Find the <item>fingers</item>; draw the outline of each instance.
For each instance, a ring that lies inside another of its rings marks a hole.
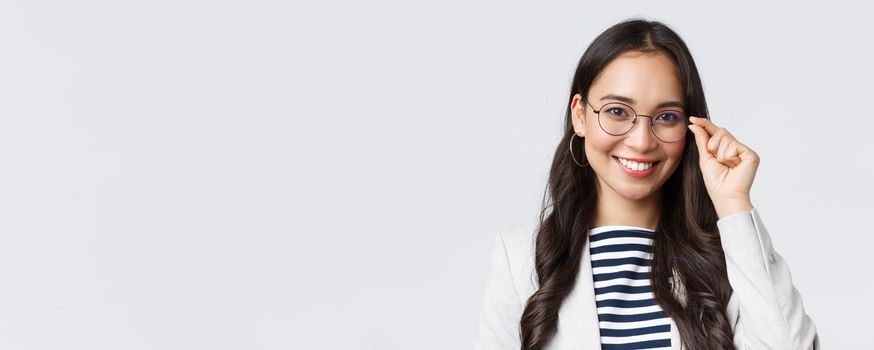
[[[718,131],[719,127],[712,123],[709,119],[700,117],[695,117],[689,120],[694,124],[700,126],[707,131],[709,135],[713,135]]]
[[[699,149],[701,159],[706,160],[712,157],[717,159],[719,162],[727,165],[736,166],[741,163],[741,159],[738,157],[741,147],[733,135],[724,128],[718,127],[709,120],[705,118],[696,118],[691,120],[695,124],[689,127],[695,135],[696,143]]]
[[[693,121],[694,125],[690,125],[689,128],[693,133],[695,137],[694,137],[699,153],[699,157],[702,162],[709,159],[714,157],[707,149],[707,145],[710,139],[710,137],[706,130],[700,125]]]
[[[707,145],[707,150],[714,154],[717,154],[720,147],[726,142],[730,142],[736,139],[724,128],[718,127],[708,120],[706,122],[710,127],[705,128],[711,135],[710,139]]]
[[[733,142],[727,142],[720,146],[719,150],[717,153],[717,160],[725,164],[730,165],[733,167],[738,165],[742,162],[738,156],[738,151],[737,142],[735,141]]]

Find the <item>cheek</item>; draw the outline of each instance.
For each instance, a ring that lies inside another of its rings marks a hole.
[[[668,150],[667,148],[667,153],[668,153],[670,157],[675,158],[678,160],[682,158],[685,148],[685,143],[679,142],[677,143],[669,146]]]
[[[610,153],[613,149],[619,143],[621,139],[613,137],[609,137],[602,132],[598,126],[594,126],[598,130],[586,130],[590,133],[586,134],[591,136],[587,137],[587,147],[591,153]]]
[[[670,172],[674,171],[679,164],[682,160],[684,154],[685,148],[685,143],[679,143],[675,145],[671,145],[667,146],[664,150],[667,156],[670,163],[669,167],[671,168]]]

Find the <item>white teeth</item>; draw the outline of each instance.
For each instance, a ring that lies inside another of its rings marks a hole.
[[[617,157],[623,165],[632,170],[637,171],[641,171],[646,170],[653,166],[654,163],[641,163],[620,158]]]

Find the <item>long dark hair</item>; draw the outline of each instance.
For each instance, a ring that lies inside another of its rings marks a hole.
[[[567,106],[564,135],[555,152],[544,197],[535,244],[535,266],[539,288],[528,299],[520,321],[521,350],[541,349],[556,332],[558,312],[563,300],[574,287],[597,201],[596,175],[591,167],[580,167],[572,160],[568,145],[573,135],[571,101],[577,92],[585,98],[595,77],[613,59],[626,51],[659,52],[666,54],[676,66],[683,88],[687,115],[709,118],[702,86],[696,66],[684,41],[670,28],[659,22],[640,19],[630,19],[610,27],[596,38],[581,57],[573,79]],[[698,152],[693,133],[689,132],[686,137],[683,156],[676,170],[662,186],[661,211],[653,243],[653,257],[650,277],[655,300],[676,323],[684,346],[693,349],[733,349],[732,332],[725,311],[732,290],[727,277],[725,261],[716,224],[718,217],[706,190],[700,170]],[[575,142],[574,154],[584,158],[583,142]],[[684,289],[685,299],[677,294],[679,289]]]

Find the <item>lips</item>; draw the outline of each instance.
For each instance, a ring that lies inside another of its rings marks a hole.
[[[655,166],[662,162],[658,160],[644,160],[637,158],[622,158],[614,156],[613,158],[616,159],[616,164],[627,174],[636,177],[645,177],[655,172]]]
[[[660,161],[658,160],[651,160],[636,158],[630,158],[614,156],[614,158],[621,158],[627,160],[634,161],[640,163],[656,163]]]

